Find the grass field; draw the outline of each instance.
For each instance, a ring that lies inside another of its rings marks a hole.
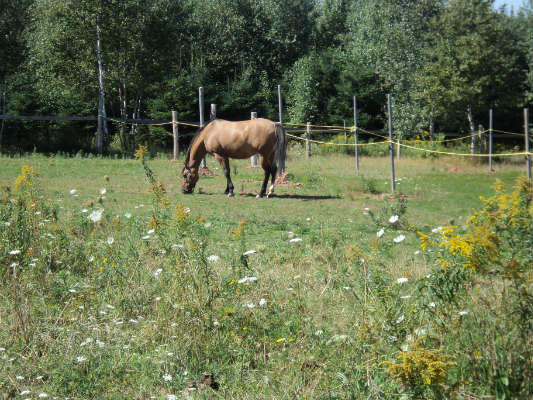
[[[449,273],[435,257],[442,247],[421,251],[420,234],[437,235],[436,227],[456,226],[461,230],[471,215],[485,205],[479,196],[491,197],[496,177],[510,188],[525,169],[522,164],[496,164],[496,173],[487,173],[487,165],[454,159],[403,159],[396,163],[397,194],[390,196],[389,158],[362,158],[360,176],[355,175],[353,158],[341,154],[317,155],[308,160],[292,151],[286,161],[291,184],[276,187],[273,199],[255,199],[262,180],[262,170],[248,168],[249,160],[231,161],[236,197],[224,196],[225,179],[212,157],[207,163],[216,176],[200,178],[194,195],[182,195],[179,174],[182,164],[158,158],[146,161],[160,185],[149,183],[139,161],[127,159],[46,157],[32,154],[21,158],[0,158],[0,185],[12,187],[2,194],[0,249],[0,398],[140,399],[205,398],[339,399],[350,398],[488,398],[526,398],[532,394],[531,352],[521,347],[531,339],[531,331],[524,332],[516,322],[520,316],[508,316],[510,281],[462,273]],[[436,275],[451,282],[442,298],[433,298]]]

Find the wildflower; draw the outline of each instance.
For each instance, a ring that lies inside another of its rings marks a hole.
[[[389,222],[392,224],[398,221],[399,217],[398,215],[394,215],[389,218]]]
[[[403,278],[398,278],[397,281],[398,285],[399,284],[407,283],[408,282],[408,278],[402,277]]]
[[[249,328],[246,326],[241,329],[244,331],[245,331]]]
[[[213,323],[214,326],[219,326],[219,322],[215,320]]]
[[[150,235],[146,235],[141,238],[143,240],[149,240],[151,238]]]
[[[89,262],[93,262],[95,258],[94,256],[90,256],[88,260]]]
[[[95,343],[99,348],[103,348],[105,344],[104,342],[97,340],[96,339]]]
[[[261,298],[259,302],[260,307],[261,306],[265,306],[267,303],[267,301],[263,298]]]
[[[434,306],[436,306],[434,302],[430,302],[429,305],[429,307],[434,308],[436,307]]]
[[[132,214],[130,212],[126,212],[124,215],[125,217],[129,219],[130,217],[131,219]]]
[[[252,255],[250,254],[255,254],[256,252],[256,250],[249,250],[245,252],[244,251],[243,256]]]
[[[177,396],[172,394],[167,394],[167,400],[177,400]]]
[[[320,330],[315,331],[314,335],[317,336],[321,336],[323,334],[323,330],[319,329]]]
[[[156,278],[160,275],[163,270],[164,269],[161,268],[157,269],[154,273],[154,277],[156,277]]]
[[[433,234],[434,233],[437,233],[441,231],[443,228],[444,227],[440,226],[439,227],[432,229]]]
[[[251,277],[245,276],[245,277],[240,279],[239,281],[238,279],[238,283],[242,283],[251,282],[257,281],[257,277]]]
[[[420,250],[416,250],[414,253],[414,255],[418,255],[420,252]]]
[[[155,231],[155,229],[151,229],[147,231],[147,234],[150,235],[154,233]]]
[[[81,213],[87,213],[88,211],[88,209],[84,208],[81,210]]]
[[[216,262],[220,260],[220,257],[216,255],[209,255],[211,256],[207,257],[207,261],[212,262]]]
[[[88,219],[95,223],[99,222],[102,218],[102,216],[104,209],[98,209],[93,211],[89,214]]]
[[[168,374],[164,374],[166,375],[163,375],[163,379],[165,382],[169,382],[172,381],[172,376]]]
[[[71,195],[73,195],[77,193],[77,190],[75,189],[71,189],[70,192]]]
[[[157,302],[159,302],[161,299],[161,297],[156,297],[155,300]]]
[[[276,343],[280,343],[286,340],[285,339],[285,338],[278,338],[276,341]]]
[[[16,380],[24,380],[24,377],[22,376],[16,376]]]
[[[29,390],[25,390],[21,392],[20,395],[23,396],[31,393],[31,391]]]
[[[289,242],[291,243],[295,243],[303,241],[303,239],[299,238],[293,238],[292,240],[291,238]]]
[[[396,323],[396,324],[400,324],[405,318],[404,314],[403,316],[402,314],[401,316],[397,318]]]
[[[11,255],[17,255],[21,253],[21,251],[19,250],[12,250],[8,253]]]
[[[108,237],[107,239],[107,243],[108,245],[112,245],[114,242],[114,238],[112,237]]]
[[[403,296],[400,296],[401,299],[407,299],[411,298],[411,295],[407,295]]]
[[[48,394],[47,394],[43,392],[44,393],[41,393],[37,396],[40,398],[47,398],[48,396]]]
[[[100,195],[105,195],[107,191],[106,188],[101,188],[99,191]]]
[[[80,345],[80,347],[82,347],[94,341],[93,340],[93,339],[89,337],[85,339]]]
[[[383,236],[384,232],[384,228],[381,228],[377,233],[377,237],[379,238]]]
[[[76,360],[80,363],[87,360],[88,359],[84,356],[78,356]]]
[[[457,314],[459,314],[459,316],[463,316],[468,314],[468,312],[466,311],[461,311]]]
[[[399,243],[403,241],[405,239],[405,235],[401,234],[403,235],[400,235],[393,239],[393,240],[395,243]]]
[[[254,303],[247,303],[245,306],[250,309],[254,308],[256,307]]]

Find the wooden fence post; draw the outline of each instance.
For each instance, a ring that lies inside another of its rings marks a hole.
[[[311,124],[308,120],[306,127],[306,158],[310,158],[311,154],[311,145],[310,141],[311,135]]]
[[[278,98],[279,118],[279,122],[282,127],[283,127],[283,111],[282,113],[283,106],[282,102],[281,85],[278,85]],[[283,156],[279,163],[278,169],[279,167],[278,175],[281,175],[284,171],[285,173],[285,156]]]
[[[252,168],[258,168],[258,156],[257,154],[253,154],[250,159]],[[251,120],[256,119],[257,117],[257,112],[251,112]]]
[[[394,193],[395,190],[395,181],[394,158],[393,134],[392,111],[392,107],[391,94],[387,94],[388,102],[388,117],[389,139],[389,146],[391,166],[391,188]]]
[[[2,115],[6,115],[6,83],[4,82],[2,94]],[[2,141],[4,126],[5,119],[3,117],[1,122],[0,129],[0,152],[1,154],[2,146]]]
[[[358,143],[358,137],[357,116],[357,103],[356,96],[353,96],[354,117],[354,134],[355,154],[355,165],[356,173],[358,176],[359,172],[359,164]]]
[[[489,172],[494,172],[493,165],[492,155],[493,151],[493,110],[492,107],[489,111]]]
[[[526,157],[527,179],[531,179],[531,155],[529,154],[530,150],[529,140],[529,110],[528,108],[524,108],[524,119],[525,141],[525,150],[527,154]]]
[[[199,87],[198,89],[199,97],[199,114],[200,120],[199,118],[200,124],[200,129],[203,128],[204,124],[204,94],[203,87]],[[207,168],[205,157],[203,157],[201,163],[201,168]]]
[[[173,160],[177,162],[179,155],[179,143],[178,141],[179,137],[178,126],[177,121],[178,123],[178,118],[177,111],[172,111],[171,113],[172,117],[172,121],[173,141]]]
[[[343,124],[344,140],[344,144],[347,144],[347,135],[346,126],[346,122],[347,121],[343,120]]]

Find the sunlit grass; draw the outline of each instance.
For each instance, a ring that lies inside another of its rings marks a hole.
[[[497,164],[497,174],[487,175],[484,165],[456,159],[429,160],[402,158],[396,166],[398,196],[390,196],[389,158],[362,158],[360,176],[355,175],[353,158],[345,155],[316,155],[308,160],[291,151],[287,164],[291,185],[276,187],[274,198],[255,199],[262,180],[262,170],[247,168],[249,160],[231,161],[236,198],[224,197],[225,179],[212,158],[207,161],[216,176],[200,178],[195,195],[181,195],[180,164],[159,158],[147,161],[161,187],[147,182],[140,161],[32,156],[1,159],[0,185],[12,187],[0,214],[2,278],[0,298],[0,392],[12,397],[38,398],[40,393],[59,398],[167,398],[187,396],[241,398],[397,398],[396,394],[409,389],[396,383],[381,362],[396,360],[395,355],[424,333],[441,341],[445,353],[462,360],[460,369],[452,369],[445,383],[479,395],[495,392],[489,381],[475,382],[466,361],[478,356],[473,350],[486,339],[481,329],[476,336],[475,305],[462,302],[447,309],[435,309],[434,300],[421,297],[417,285],[435,268],[431,256],[421,251],[417,231],[429,232],[440,225],[463,225],[473,209],[481,207],[480,195],[487,196],[496,176],[509,184],[521,173],[522,165]],[[26,194],[20,195],[12,186],[25,164],[39,175]],[[220,388],[214,392],[198,383],[203,372],[212,372]],[[447,333],[432,322],[435,318],[452,323]],[[369,181],[376,192],[368,192]],[[26,200],[10,202],[18,196]]]

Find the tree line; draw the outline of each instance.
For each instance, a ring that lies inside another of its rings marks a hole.
[[[386,93],[392,93],[396,133],[405,139],[427,131],[467,131],[472,124],[487,124],[489,108],[494,108],[499,129],[522,130],[521,108],[531,103],[533,82],[533,0],[519,10],[494,9],[492,0],[85,0],[2,0],[0,19],[0,83],[5,96],[6,114],[37,115],[96,115],[98,111],[99,81],[96,49],[97,31],[100,41],[106,111],[108,116],[168,119],[172,110],[177,110],[181,121],[198,121],[197,87],[204,86],[206,103],[216,103],[218,116],[227,119],[248,119],[251,112],[277,120],[277,84],[283,87],[286,120],[299,123],[340,124],[353,121],[352,96],[358,96],[359,125],[372,129],[382,129],[386,119]],[[4,121],[3,150],[76,151],[94,149],[96,125],[85,122],[66,122]],[[130,153],[136,144],[145,143],[154,148],[169,148],[171,139],[165,127],[139,126],[135,131],[131,126],[109,123],[109,133],[105,139],[106,149]]]

